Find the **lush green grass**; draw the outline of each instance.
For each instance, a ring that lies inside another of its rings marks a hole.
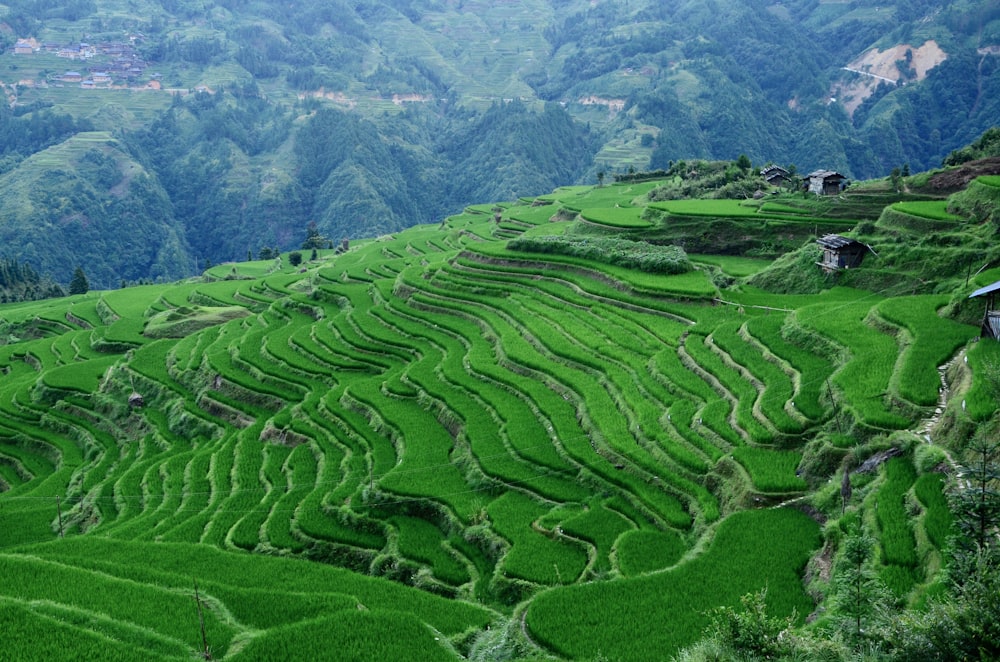
[[[710,336],[703,336],[699,333],[692,333],[685,344],[685,349],[697,365],[720,384],[736,401],[736,421],[742,434],[748,439],[758,443],[770,443],[773,439],[773,433],[754,414],[754,404],[758,397],[758,385],[744,378],[741,372],[724,358],[729,355],[715,350],[715,344]]]
[[[74,362],[53,368],[45,372],[44,379],[45,384],[51,387],[84,393],[91,393],[97,390],[107,369],[121,358],[115,354],[98,359],[94,359],[82,362]]]
[[[943,551],[949,543],[949,539],[954,533],[954,518],[948,504],[944,490],[946,480],[944,474],[938,473],[926,473],[917,478],[914,488],[915,494],[925,510],[922,523],[929,540],[939,551]]]
[[[950,221],[959,221],[961,219],[947,211],[948,203],[944,200],[937,201],[916,201],[900,202],[893,205],[893,209],[907,214],[933,220]]]
[[[0,591],[4,599],[27,605],[36,600],[45,600],[56,606],[93,615],[99,619],[107,619],[116,625],[119,632],[133,631],[128,641],[135,641],[138,648],[145,648],[142,633],[151,638],[174,642],[175,651],[198,648],[198,631],[192,627],[190,598],[163,587],[147,584],[139,584],[118,578],[103,576],[81,569],[51,561],[6,554],[0,557],[0,563],[5,579]],[[224,650],[238,630],[215,613],[208,611],[205,615],[206,633],[217,646]]]
[[[794,608],[800,617],[809,611],[811,603],[802,588],[798,574],[819,542],[818,525],[805,515],[794,510],[769,510],[737,513],[722,522],[707,552],[666,572],[626,580],[568,587],[543,593],[530,603],[525,620],[532,636],[558,654],[573,659],[591,658],[599,654],[615,660],[663,659],[698,639],[709,622],[708,611],[712,605],[736,603],[741,595],[767,587],[769,608],[774,615],[790,615]]]
[[[615,228],[621,228],[634,229],[652,227],[653,222],[643,217],[642,208],[622,207],[616,207],[602,208],[584,208],[580,213],[581,218],[588,222]]]
[[[644,529],[627,531],[619,540],[616,552],[617,561],[622,574],[627,577],[633,577],[646,573],[668,568],[676,564],[687,550],[683,541],[676,532]]]
[[[973,378],[972,385],[962,401],[962,407],[973,421],[986,421],[997,409],[997,396],[995,384],[996,376],[1000,370],[1000,342],[990,339],[984,339],[971,346],[966,356],[967,362],[971,369]]]
[[[638,292],[672,294],[693,297],[709,297],[717,294],[717,289],[705,272],[699,271],[669,275],[653,274],[614,266],[595,261],[567,256],[548,254],[544,256],[544,265],[536,266],[531,262],[539,260],[538,254],[510,251],[494,246],[477,246],[476,251],[492,257],[510,260],[511,264],[506,270],[517,270],[524,274],[549,275],[570,280],[578,280],[578,276],[572,273],[573,270],[583,268],[611,278],[633,288]],[[590,287],[602,288],[598,283],[594,283]]]
[[[548,536],[532,528],[532,523],[546,513],[547,509],[515,492],[509,492],[488,506],[487,510],[494,522],[498,533],[508,540],[512,546],[502,565],[502,571],[505,575],[543,584],[570,584],[576,581],[584,569],[587,559],[584,548],[570,539],[557,536]]]
[[[549,224],[549,220],[558,210],[556,206],[549,204],[542,204],[540,205],[519,205],[508,208],[504,213],[504,217],[515,221],[532,225],[544,225]]]
[[[203,328],[224,323],[231,320],[245,317],[251,314],[245,308],[236,306],[222,307],[208,307],[196,306],[191,308],[182,308],[164,311],[153,315],[146,324],[143,330],[143,335],[152,338],[159,338],[170,337],[181,338],[189,335]]]
[[[934,405],[938,400],[938,392],[941,385],[937,367],[945,362],[962,346],[977,335],[977,328],[941,318],[936,311],[948,301],[946,296],[927,295],[923,296],[890,299],[880,303],[878,307],[879,313],[891,322],[905,328],[914,340],[904,352],[902,368],[898,374],[899,392],[905,398],[919,405]]]
[[[254,637],[247,646],[231,657],[235,660],[284,660],[321,659],[334,653],[338,660],[391,660],[419,662],[440,660],[447,661],[458,659],[453,651],[443,644],[431,629],[414,617],[391,610],[361,611],[354,609],[302,621],[271,630],[261,636]]]
[[[462,584],[470,580],[468,569],[451,553],[444,547],[444,538],[442,533],[430,523],[422,519],[411,517],[399,517],[392,520],[399,533],[399,551],[405,556],[428,564],[436,578],[451,584]]]
[[[688,256],[693,262],[717,267],[727,275],[739,278],[750,276],[764,269],[770,265],[771,261],[762,259],[737,256],[709,255],[697,254]]]
[[[798,378],[795,383],[796,389],[791,405],[808,419],[815,421],[823,418],[825,410],[821,402],[822,393],[827,389],[828,380],[834,369],[833,365],[823,357],[807,350],[782,336],[782,328],[786,322],[784,317],[775,314],[754,317],[746,323],[747,331],[766,348],[781,360],[785,361],[796,371]]]
[[[572,536],[585,540],[594,546],[597,557],[591,572],[599,573],[608,571],[612,568],[611,555],[618,541],[624,539],[629,532],[634,530],[632,523],[620,514],[604,506],[595,506],[562,522],[561,527],[564,532]],[[619,564],[620,562],[620,546],[619,548]]]
[[[754,488],[764,492],[784,492],[803,491],[807,487],[805,481],[796,474],[803,455],[797,452],[745,446],[734,449],[733,456],[747,471],[750,475]]]
[[[740,321],[719,324],[712,336],[715,345],[727,353],[730,358],[745,370],[749,378],[759,380],[761,392],[757,400],[757,406],[760,412],[777,431],[786,434],[797,434],[804,431],[804,424],[789,414],[784,407],[794,396],[794,385],[791,379],[777,363],[765,359],[757,345],[749,342],[741,335]]]
[[[880,303],[880,297],[866,292],[857,292],[853,302],[830,305],[816,305],[798,310],[798,319],[803,325],[820,333],[849,351],[851,358],[833,377],[834,383],[842,389],[845,404],[855,410],[860,419],[871,426],[894,429],[906,427],[908,420],[889,410],[886,399],[890,381],[899,351],[896,341],[866,324],[865,320],[872,306]]]
[[[917,476],[911,461],[907,458],[901,457],[890,460],[885,466],[885,483],[878,492],[876,513],[880,529],[880,540],[882,551],[882,561],[885,566],[895,566],[903,570],[890,570],[886,576],[890,588],[897,596],[905,595],[912,586],[914,579],[911,571],[918,566],[916,543],[904,502],[906,493],[912,488]]]
[[[794,496],[807,488],[798,470],[820,473],[843,451],[806,445],[814,434],[860,423],[832,441],[838,448],[864,443],[853,435],[914,424],[898,407],[902,398],[920,404],[936,393],[937,367],[975,331],[937,316],[946,294],[888,298],[839,287],[816,295],[779,296],[745,287],[724,290],[729,305],[715,305],[716,285],[760,270],[762,260],[701,255],[699,272],[670,277],[580,258],[510,251],[498,237],[546,231],[559,206],[503,205],[498,227],[492,205],[480,205],[435,227],[413,228],[292,269],[267,261],[213,267],[207,278],[0,308],[8,343],[0,346],[0,479],[11,488],[0,494],[1,555],[18,579],[0,599],[0,618],[10,618],[16,646],[48,624],[55,640],[76,636],[82,651],[105,640],[112,655],[137,650],[143,658],[186,657],[200,646],[189,592],[196,577],[209,605],[213,656],[313,657],[332,632],[360,657],[436,659],[464,652],[497,613],[523,604],[531,639],[565,658],[662,659],[702,634],[709,610],[766,585],[773,614],[810,611],[799,573],[818,540],[817,525],[803,514],[779,509],[732,513],[749,490]],[[939,479],[910,476],[892,463],[876,488],[881,574],[900,596],[924,576],[912,535],[940,549],[950,530]],[[572,188],[552,194],[561,205],[636,215],[647,185]],[[996,343],[981,341],[969,349],[974,386],[965,396],[968,414],[985,419],[997,409],[985,376]],[[752,206],[707,200],[703,208],[740,214],[751,223],[770,222]],[[149,611],[104,602],[165,601],[170,623],[157,623]],[[69,538],[57,541],[57,494]],[[914,519],[909,487],[927,512]],[[144,407],[127,406],[133,390],[145,397]],[[66,586],[45,584],[50,566]]]
[[[630,206],[635,199],[645,197],[647,193],[661,183],[657,181],[636,183],[618,183],[601,186],[576,186],[562,187],[551,194],[539,197],[539,199],[557,201],[567,207],[578,210],[586,208],[626,206]]]
[[[793,206],[789,204],[773,202],[768,201],[761,204],[759,208],[761,212],[784,214],[808,214],[811,210],[801,207]]]
[[[122,620],[137,622],[146,612],[163,614],[173,601],[186,607],[173,623],[150,621],[154,631],[176,630],[193,644],[198,640],[197,615],[191,605],[192,578],[197,579],[208,597],[221,587],[227,587],[239,600],[233,603],[240,621],[261,628],[292,621],[293,617],[283,613],[286,602],[301,613],[303,596],[313,596],[315,603],[309,608],[317,616],[323,613],[324,603],[343,608],[345,604],[340,596],[351,596],[350,610],[357,611],[359,605],[371,610],[391,610],[412,615],[447,635],[459,634],[472,625],[484,625],[493,617],[488,610],[460,601],[449,600],[378,578],[367,577],[329,565],[298,560],[228,553],[206,546],[166,543],[153,544],[77,537],[32,548],[22,563],[33,564],[32,557],[41,557],[41,567],[59,569],[51,577],[23,578],[22,582],[58,585],[59,572],[81,577],[95,585],[106,587],[83,599],[91,602],[111,605],[107,609],[133,614]],[[113,606],[116,591],[161,592],[167,597],[141,604],[129,602]],[[219,620],[219,637],[209,638],[216,650],[225,650],[223,637],[235,627]],[[267,600],[231,589],[266,591],[271,597]],[[223,615],[210,608],[208,615],[213,621]],[[4,559],[20,562],[21,555],[4,555]],[[64,592],[72,598],[72,585],[67,585]]]
[[[681,215],[725,217],[753,217],[758,215],[760,209],[756,204],[750,205],[738,200],[676,200],[672,201],[652,203],[651,207],[667,211],[672,214]]]

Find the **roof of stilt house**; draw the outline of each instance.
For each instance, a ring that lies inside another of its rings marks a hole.
[[[970,294],[968,298],[973,298],[986,295],[991,294],[995,292],[1000,291],[1000,280],[991,284],[978,289],[971,294]]]
[[[835,234],[827,234],[817,240],[817,243],[824,248],[835,249],[843,248],[852,244],[858,244],[863,245],[861,242]]]

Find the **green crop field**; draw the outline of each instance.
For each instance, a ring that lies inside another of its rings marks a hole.
[[[685,252],[637,233],[649,184],[562,188],[541,199],[473,206],[443,222],[325,252],[293,269],[286,258],[218,265],[196,279],[0,307],[0,622],[6,651],[15,659],[59,658],[67,649],[80,658],[186,659],[209,652],[213,659],[317,659],[334,651],[346,659],[666,659],[704,636],[714,609],[766,588],[767,613],[803,624],[825,589],[802,584],[809,560],[836,546],[839,468],[894,443],[933,418],[941,383],[938,368],[962,351],[963,391],[947,409],[954,430],[990,419],[996,410],[995,378],[1000,352],[992,339],[969,345],[977,328],[942,316],[955,300],[947,293],[895,293],[825,285],[813,293],[777,295],[742,281],[771,268],[771,261],[742,255]],[[938,568],[953,526],[942,475],[927,471],[905,453],[863,479],[843,521],[862,522],[878,538],[875,570],[899,600],[918,600]],[[725,216],[748,231],[775,215],[807,217],[793,199],[757,206],[723,199],[657,203],[672,214]],[[671,275],[612,262],[636,247],[681,267]],[[584,247],[572,255],[546,250],[546,242]]]
[[[654,203],[653,207],[667,211],[672,214],[679,215],[732,217],[750,217],[757,216],[761,209],[757,204],[746,204],[742,201],[736,200],[677,200],[673,201]]]
[[[894,204],[892,209],[911,215],[935,220],[950,221],[957,221],[961,219],[947,211],[947,202],[943,200],[939,201],[918,201],[902,202]]]
[[[639,228],[650,227],[654,224],[648,220],[642,218],[642,208],[588,208],[581,211],[580,215],[583,220],[597,224],[620,228]]]

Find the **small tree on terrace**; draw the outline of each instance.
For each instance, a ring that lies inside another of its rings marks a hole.
[[[995,552],[1000,544],[996,539],[1000,532],[1000,442],[981,432],[972,438],[965,450],[965,462],[960,465],[950,496],[956,524],[957,534],[952,544],[952,563],[950,574],[953,582],[962,582],[983,555],[994,563],[1000,565],[1000,559]]]
[[[890,176],[890,182],[892,187],[895,192],[900,192],[902,185],[902,173],[900,168],[896,167],[891,171]]]
[[[785,186],[788,192],[796,192],[802,187],[802,183],[797,174],[797,166],[794,164],[790,164],[787,169],[789,174],[785,181]]]
[[[790,642],[781,635],[792,627],[794,617],[782,618],[769,615],[766,609],[766,588],[755,593],[747,594],[741,597],[742,610],[731,607],[722,607],[712,611],[712,636],[727,652],[754,659],[776,659],[790,652]]]
[[[886,599],[886,592],[871,566],[872,553],[877,543],[874,538],[862,532],[847,536],[843,540],[843,551],[834,571],[833,583],[834,589],[833,601],[837,613],[843,620],[847,637],[857,645],[873,634],[870,624],[879,614],[879,609]]]
[[[77,266],[69,285],[69,295],[84,294],[89,291],[89,282],[81,267]]]
[[[301,249],[320,249],[326,247],[328,242],[328,239],[320,234],[318,227],[314,221],[310,221],[307,227],[307,235],[305,240],[302,245]]]

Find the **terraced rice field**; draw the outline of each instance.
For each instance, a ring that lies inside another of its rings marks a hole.
[[[935,297],[899,302],[852,291],[782,299],[764,310],[753,292],[735,293],[737,306],[721,306],[706,271],[660,277],[583,261],[505,251],[502,239],[548,223],[556,208],[515,204],[495,223],[491,207],[472,208],[435,228],[415,228],[289,269],[261,262],[216,267],[199,283],[140,287],[0,309],[0,317],[34,333],[0,346],[0,567],[0,620],[18,652],[44,638],[42,651],[106,649],[126,659],[186,658],[208,646],[215,657],[261,659],[281,652],[304,659],[318,655],[317,641],[333,641],[361,659],[451,659],[468,652],[477,634],[518,614],[533,642],[557,656],[640,660],[664,655],[700,637],[710,608],[767,586],[776,614],[809,613],[799,574],[820,539],[818,525],[794,509],[742,511],[741,503],[799,497],[806,489],[797,469],[807,438],[838,415],[864,435],[908,426],[897,405],[926,406],[936,365],[976,330],[934,324]],[[893,567],[912,570],[906,533],[896,522],[897,495],[914,481],[895,464],[881,524],[899,543],[882,542]],[[161,313],[204,318],[202,307],[235,307],[247,312],[174,338],[144,335],[147,322]],[[587,207],[619,188],[625,204],[636,190],[609,186],[589,195]],[[753,271],[759,265],[704,259],[724,269]],[[205,622],[203,641],[192,596],[196,580]],[[897,366],[914,379],[893,379]]]

